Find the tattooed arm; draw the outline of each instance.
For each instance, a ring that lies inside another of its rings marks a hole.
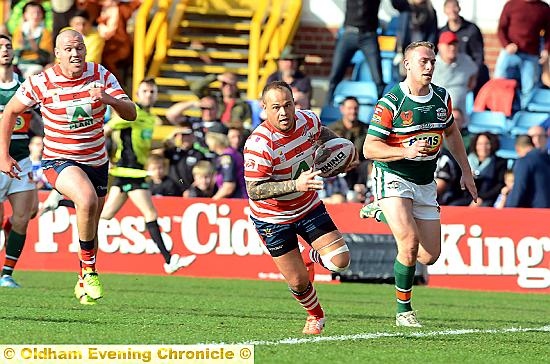
[[[246,181],[246,186],[249,197],[252,200],[262,200],[281,196],[296,192],[304,192],[316,190],[321,190],[323,187],[323,181],[317,180],[314,178],[322,172],[320,171],[313,171],[309,170],[301,173],[297,180],[271,181]]]
[[[246,186],[249,198],[252,200],[261,200],[276,197],[282,196],[290,193],[297,192],[296,185],[297,180],[287,180],[283,181],[246,181]]]

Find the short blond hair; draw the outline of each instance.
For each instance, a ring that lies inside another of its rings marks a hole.
[[[212,163],[208,161],[202,160],[204,161],[199,161],[192,169],[192,175],[194,176],[198,175],[199,176],[206,176],[213,175],[214,173],[214,168]]]

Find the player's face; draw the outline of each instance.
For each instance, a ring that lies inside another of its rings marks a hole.
[[[404,64],[407,71],[407,77],[411,79],[415,83],[424,86],[428,86],[431,82],[435,64],[435,55],[434,51],[426,47],[420,46],[408,52],[404,61]]]
[[[138,103],[144,107],[152,107],[157,100],[158,94],[158,89],[156,85],[152,85],[147,83],[141,83],[138,89],[137,95],[138,99]]]
[[[264,95],[263,106],[267,116],[267,121],[278,130],[285,132],[293,129],[295,125],[295,106],[291,92],[286,89],[271,89]]]
[[[13,52],[12,44],[9,40],[4,38],[0,38],[0,65],[4,66],[8,66],[12,64],[13,58],[14,53]]]
[[[58,41],[57,47],[55,49],[55,54],[59,62],[59,64],[65,76],[74,77],[72,78],[81,76],[84,70],[86,53],[86,48],[81,34],[76,34],[67,30],[66,34],[62,33]]]

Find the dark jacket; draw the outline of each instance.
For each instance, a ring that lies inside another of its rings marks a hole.
[[[550,208],[550,156],[546,153],[537,149],[533,149],[523,157],[517,160],[514,166],[514,185],[506,201],[506,207]]]
[[[484,41],[480,29],[473,23],[468,21],[461,17],[462,21],[461,27],[455,32],[459,40],[459,52],[469,55],[479,67],[484,64]],[[445,31],[452,31],[448,28],[448,23],[440,29],[441,33]]]

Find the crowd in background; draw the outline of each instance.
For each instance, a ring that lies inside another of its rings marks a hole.
[[[384,84],[377,35],[380,24],[378,17],[379,0],[367,1],[347,0],[344,24],[336,44],[328,85],[327,104],[333,103],[334,90],[344,77],[356,50],[363,52],[379,97],[394,83],[403,80],[402,52],[409,43],[421,40],[432,41],[437,47],[437,63],[432,82],[447,89],[453,101],[455,121],[461,130],[480,196],[476,204],[461,190],[459,167],[445,149],[440,157],[435,177],[438,184],[438,200],[441,205],[513,207],[550,207],[546,185],[550,184],[550,172],[541,173],[532,171],[550,171],[548,135],[550,120],[528,130],[528,136],[517,137],[516,148],[519,159],[513,164],[495,154],[500,145],[498,136],[485,132],[473,135],[468,132],[469,114],[466,95],[473,93],[476,106],[505,112],[509,117],[523,108],[536,88],[549,87],[550,9],[545,2],[537,0],[511,0],[504,5],[497,31],[502,46],[492,80],[485,62],[483,38],[478,26],[460,16],[460,3],[455,0],[445,0],[443,7],[448,22],[439,30],[436,12],[429,0],[392,0],[392,4],[399,12],[392,83]],[[166,120],[177,127],[161,147],[152,151],[147,164],[151,190],[154,195],[219,198],[247,198],[244,186],[242,149],[247,136],[262,120],[261,115],[240,95],[236,74],[228,73],[209,75],[190,86],[198,101],[177,102],[167,110]],[[70,26],[82,33],[88,50],[87,60],[101,63],[121,80],[127,80],[129,76],[125,71],[131,63],[132,45],[129,22],[141,2],[116,0],[78,1],[71,0],[35,1],[12,1],[11,15],[2,32],[12,34],[16,66],[23,77],[39,72],[54,62],[53,51],[55,35],[64,27]],[[321,196],[326,203],[370,202],[369,182],[370,162],[361,155],[361,165],[354,171],[327,179]],[[303,56],[294,53],[292,47],[286,47],[278,60],[278,69],[267,81],[283,80],[292,87],[297,108],[310,109],[313,91]],[[360,103],[355,94],[348,94],[339,104],[341,119],[328,125],[335,133],[351,140],[360,152],[367,133],[369,120],[359,120]],[[31,144],[31,158],[36,165],[35,181],[40,188],[50,188],[39,169],[41,139],[38,130]],[[115,134],[110,144],[111,156],[115,161],[117,139]],[[200,109],[200,117],[188,117],[185,112],[192,109]],[[212,92],[208,85],[219,80],[219,90]],[[497,105],[488,101],[490,97],[499,99]],[[511,88],[503,87],[508,80]]]

